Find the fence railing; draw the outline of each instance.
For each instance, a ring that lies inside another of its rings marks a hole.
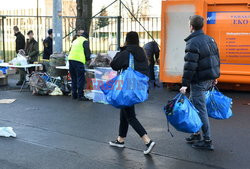
[[[43,49],[43,41],[47,36],[47,30],[52,28],[52,17],[48,16],[0,16],[0,59],[5,59],[5,61],[10,61],[16,55],[15,50],[15,38],[13,30],[13,26],[17,25],[22,33],[27,37],[26,35],[29,30],[34,30],[34,37],[39,43],[39,49],[42,53]],[[92,21],[90,32],[90,46],[93,54],[104,53],[110,50],[116,50],[117,46],[117,25],[118,17],[95,17]],[[148,42],[152,40],[148,34],[149,32],[159,44],[160,40],[160,17],[146,17],[142,18],[138,18],[139,22],[147,29],[148,33],[141,27],[139,23],[132,19],[128,18],[121,18],[121,44],[123,44],[127,32],[131,31],[135,31],[139,33],[140,39],[140,45],[143,45]],[[62,20],[63,22],[63,36],[68,34],[74,30],[75,23],[76,21],[76,17],[70,17],[64,16]],[[71,42],[74,34],[72,34],[63,39],[63,48],[64,52],[68,52],[70,48]]]

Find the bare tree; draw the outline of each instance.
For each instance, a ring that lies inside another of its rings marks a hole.
[[[150,6],[149,4],[149,0],[123,0],[123,1],[128,8],[129,8],[131,13],[128,12],[128,16],[131,18],[133,18],[133,16],[137,18],[140,17],[144,17],[148,15],[148,11]]]
[[[83,30],[89,33],[91,23],[92,11],[92,1],[94,0],[76,0],[77,5],[76,10],[77,8],[77,14],[76,25],[76,29],[79,30]]]

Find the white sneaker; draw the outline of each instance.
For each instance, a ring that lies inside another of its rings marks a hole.
[[[150,153],[153,149],[156,143],[151,140],[148,144],[146,144],[147,149],[144,151],[145,156],[146,155]]]
[[[116,147],[123,148],[125,147],[124,142],[120,142],[117,140],[113,141],[111,141],[109,142],[110,146]]]

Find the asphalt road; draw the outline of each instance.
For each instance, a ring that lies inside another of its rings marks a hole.
[[[139,119],[145,127],[149,134],[157,144],[153,152],[150,156],[143,155],[144,145],[132,128],[130,128],[126,143],[126,149],[113,148],[108,145],[108,141],[115,139],[118,133],[119,117],[119,111],[112,106],[89,102],[83,102],[73,101],[70,97],[62,96],[32,96],[30,92],[19,92],[15,90],[0,91],[0,99],[7,98],[14,98],[18,100],[11,104],[0,104],[0,126],[12,126],[17,134],[17,138],[0,138],[0,169],[129,169],[152,169],[156,168],[173,169],[207,169],[211,168],[218,169],[222,168],[233,169],[250,169],[249,158],[250,160],[250,123],[250,93],[236,92],[225,92],[225,94],[233,98],[234,103],[233,108],[234,115],[231,119],[220,121],[211,119],[213,140],[215,148],[215,152],[201,151],[192,149],[191,146],[185,143],[184,139],[188,134],[178,132],[172,128],[173,139],[167,131],[167,125],[165,116],[162,109],[168,100],[177,93],[164,89],[156,89],[151,92],[149,100],[142,104],[136,106],[136,111]]]

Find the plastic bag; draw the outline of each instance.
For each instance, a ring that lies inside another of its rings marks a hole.
[[[63,93],[59,87],[55,87],[55,89],[50,93],[48,94],[51,96],[62,96],[63,94]]]
[[[105,83],[100,87],[104,94],[105,94],[107,102],[113,106],[117,108],[120,108],[129,107],[135,104],[137,104],[146,101],[148,97],[148,82],[149,78],[145,75],[139,72],[134,70],[134,58],[132,54],[130,54],[129,65],[127,69],[111,80]]]
[[[16,133],[14,132],[12,127],[0,127],[0,136],[3,137],[16,137]]]
[[[165,110],[165,113],[167,117],[167,119],[173,127],[179,131],[189,133],[194,133],[199,131],[203,124],[202,123],[197,110],[185,95],[179,94],[173,99],[175,102],[171,112]]]
[[[17,65],[24,66],[28,64],[27,59],[26,57],[20,54],[17,54]]]
[[[210,117],[216,119],[226,119],[230,118],[233,114],[231,109],[232,105],[232,99],[222,94],[222,93],[215,89],[212,90],[207,92],[206,97],[206,105],[209,118]]]

